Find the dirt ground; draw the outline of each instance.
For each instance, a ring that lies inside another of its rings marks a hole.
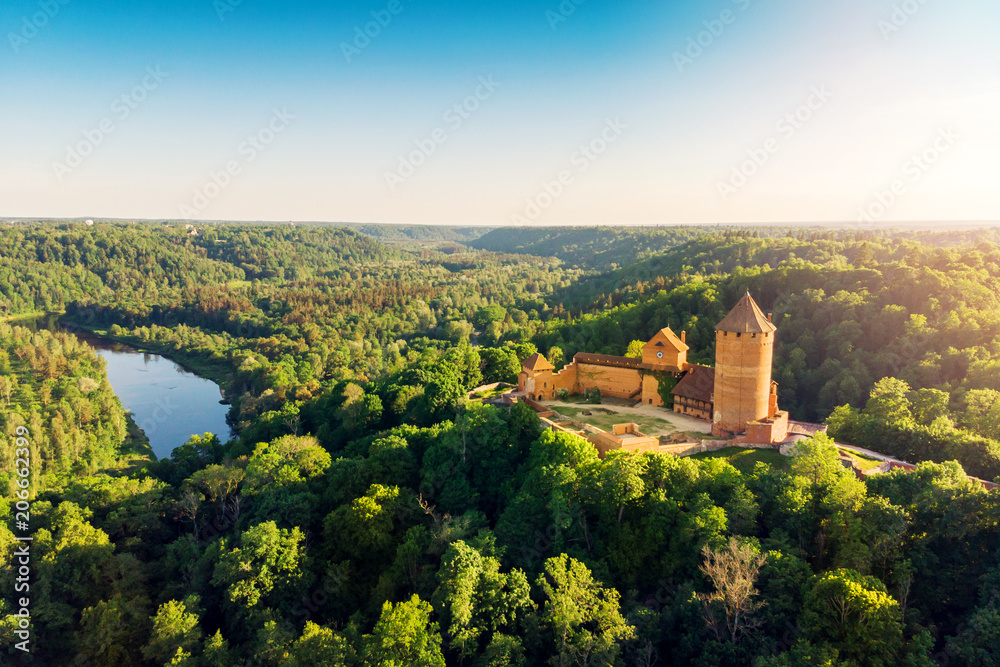
[[[610,422],[618,423],[637,422],[645,434],[651,436],[671,435],[679,431],[707,434],[711,433],[711,423],[675,413],[664,408],[647,405],[640,405],[636,407],[609,404],[593,405],[582,403],[567,403],[559,401],[544,401],[544,406],[571,418],[608,430]],[[594,413],[592,418],[578,414],[577,411],[590,411]],[[617,419],[615,415],[620,415],[623,419]]]

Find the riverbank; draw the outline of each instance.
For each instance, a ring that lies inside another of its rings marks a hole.
[[[149,462],[156,462],[158,459],[152,447],[148,437],[136,423],[130,411],[126,410],[125,414],[127,426],[127,432],[125,444],[123,448],[123,456],[135,455],[128,460],[133,464]]]
[[[13,324],[16,324],[20,322],[37,320],[44,317],[53,317],[58,318],[65,314],[65,310],[61,312],[36,312],[5,316],[0,318],[0,321]]]
[[[140,353],[156,354],[173,362],[187,372],[211,381],[220,387],[224,404],[230,405],[232,400],[229,386],[232,381],[231,369],[225,363],[207,360],[200,356],[188,353],[171,347],[158,345],[129,336],[115,335],[109,330],[83,324],[73,320],[60,320],[60,324],[67,329],[76,329],[98,338],[124,345]]]
[[[127,413],[127,442],[121,447],[119,457],[123,466],[136,467],[170,457],[173,450],[188,441],[190,437],[213,433],[223,442],[234,436],[229,420],[228,397],[221,384],[230,382],[230,369],[223,359],[206,361],[202,356],[187,354],[172,347],[149,344],[122,334],[127,333],[115,327],[116,335],[108,330],[67,319],[59,319],[56,314],[49,313],[21,319],[22,325],[34,330],[46,330],[74,337],[93,348],[105,361],[107,378]]]

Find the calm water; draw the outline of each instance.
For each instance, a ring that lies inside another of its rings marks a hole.
[[[151,447],[158,458],[168,458],[173,449],[183,444],[194,434],[214,433],[224,442],[230,437],[231,431],[226,421],[228,406],[221,403],[222,395],[219,387],[213,382],[186,371],[174,362],[159,355],[143,353],[126,346],[79,331],[70,331],[96,349],[107,362],[107,373],[111,385],[126,409],[132,413],[133,418],[149,439]],[[71,332],[62,328],[51,318],[36,320],[35,327]],[[28,323],[17,322],[23,327]]]

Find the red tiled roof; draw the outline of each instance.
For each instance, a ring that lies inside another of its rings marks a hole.
[[[521,363],[523,368],[528,371],[535,371],[554,370],[554,366],[546,360],[544,356],[539,353],[536,353]]]
[[[598,354],[582,353],[578,353],[574,356],[574,360],[578,363],[606,366],[632,368],[637,369],[643,367],[642,359]]]
[[[675,396],[710,403],[714,392],[715,369],[704,366],[696,365],[690,368],[671,393]]]

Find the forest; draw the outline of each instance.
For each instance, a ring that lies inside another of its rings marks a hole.
[[[194,236],[183,224],[99,222],[92,227],[66,221],[0,224],[0,404],[4,405],[0,443],[0,663],[49,665],[214,665],[471,666],[537,665],[1000,666],[1000,493],[968,477],[1000,481],[1000,230],[937,232],[765,228],[441,229],[206,224]],[[713,363],[715,325],[748,289],[778,326],[774,371],[781,404],[799,419],[829,424],[829,434],[798,442],[790,457],[613,453],[602,460],[588,440],[542,429],[537,414],[521,402],[506,410],[470,397],[470,390],[493,382],[516,382],[521,360],[539,350],[559,366],[581,351],[619,355],[665,326],[686,333],[693,361]],[[56,313],[64,323],[173,358],[223,386],[237,437],[195,434],[167,459],[155,460],[113,392],[101,357],[72,334],[30,330],[18,317]],[[27,439],[31,465],[31,653],[20,652],[15,529],[20,473],[15,462]],[[841,463],[837,441],[909,460],[918,467],[859,478]]]

